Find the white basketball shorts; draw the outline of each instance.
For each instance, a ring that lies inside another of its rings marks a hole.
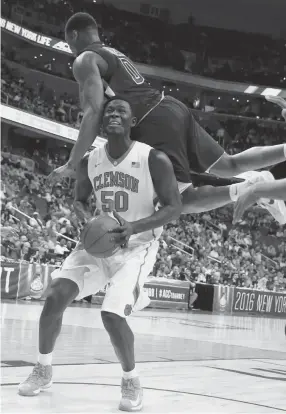
[[[106,287],[106,294],[102,306],[102,310],[116,314],[122,317],[128,316],[133,312],[140,310],[147,306],[150,302],[147,295],[143,293],[143,287],[148,276],[152,271],[155,263],[159,245],[159,241],[153,241],[131,249],[122,249],[109,258],[101,259],[92,256],[84,250],[80,242],[75,249],[64,262],[61,268],[54,271],[51,275],[52,279],[59,278],[65,278],[74,281],[77,285],[79,289],[79,293],[76,299],[81,299],[92,294],[95,294]]]

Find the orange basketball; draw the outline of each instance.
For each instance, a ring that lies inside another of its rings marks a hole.
[[[112,256],[120,247],[111,240],[111,234],[107,232],[120,224],[116,220],[111,217],[107,215],[95,217],[87,223],[83,230],[81,234],[81,241],[83,244],[86,251],[93,256],[99,258],[106,258]]]

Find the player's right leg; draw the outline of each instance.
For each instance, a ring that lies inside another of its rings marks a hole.
[[[158,241],[153,241],[137,249],[122,251],[122,255],[118,254],[115,262],[118,269],[113,275],[110,281],[102,307],[102,320],[105,328],[108,333],[115,352],[122,368],[122,376],[121,389],[122,397],[118,408],[123,411],[138,411],[142,409],[143,403],[143,390],[141,386],[135,363],[134,335],[126,319],[131,313],[143,309],[143,304],[139,302],[145,281],[152,270],[155,263],[158,250]],[[110,267],[114,272],[114,266],[111,260]]]
[[[51,386],[52,376],[52,353],[54,349],[56,340],[59,334],[61,329],[63,313],[68,305],[76,298],[80,299],[96,292],[105,286],[106,282],[105,276],[99,266],[100,259],[97,259],[87,253],[79,242],[75,249],[64,262],[62,268],[54,271],[51,276],[53,280],[40,318],[39,339],[39,352],[38,361],[31,374],[24,382],[19,385],[19,394],[27,396],[32,396],[36,395],[42,390]]]
[[[258,182],[269,182],[275,179],[269,171],[255,172],[255,171],[239,175],[239,178],[243,179],[242,182],[220,187],[205,185],[195,188],[191,185],[188,186],[183,183],[178,183],[180,191],[182,194],[183,210],[183,214],[187,214],[198,213],[215,209],[237,201],[237,200],[249,187]],[[283,201],[262,199],[259,203],[260,206],[268,210],[271,215],[281,224],[285,224],[286,220],[286,209]]]
[[[188,152],[190,163],[190,167],[199,173],[209,172],[216,168],[226,156],[229,158],[222,147],[198,124],[190,111],[189,116],[189,131],[187,141]],[[209,208],[210,210],[212,201],[215,208],[223,205],[223,201],[226,201],[226,204],[237,201],[237,198],[251,185],[259,181],[266,182],[273,181],[274,177],[270,172],[266,171],[256,172],[258,171],[247,171],[235,177],[241,178],[246,181],[242,184],[234,184],[227,187],[224,192],[223,187],[218,187],[210,191],[201,189],[196,195],[204,198],[205,193],[209,193]],[[286,208],[283,202],[276,200],[263,200],[263,203],[259,203],[263,208],[267,209],[272,216],[281,224],[286,224]],[[185,196],[185,202],[192,203],[191,194]],[[222,162],[223,167],[227,170],[227,163]],[[204,181],[206,181],[206,176],[204,175]],[[227,197],[227,190],[229,193]],[[219,200],[222,204],[220,205]]]
[[[64,278],[57,278],[52,281],[40,318],[39,325],[39,350],[38,361],[33,370],[26,380],[19,385],[18,390],[19,394],[25,396],[34,396],[38,394],[43,390],[50,387],[52,384],[52,353],[54,349],[57,337],[59,336],[61,330],[63,313],[69,304],[78,296],[79,288],[77,284],[72,280]]]

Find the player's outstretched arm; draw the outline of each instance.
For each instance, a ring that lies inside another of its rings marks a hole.
[[[75,212],[80,221],[85,222],[92,218],[92,212],[89,210],[87,202],[92,192],[92,185],[88,176],[87,168],[88,160],[88,155],[82,159],[78,165],[76,172],[76,176],[75,191],[74,201],[73,205],[74,205]]]
[[[102,115],[104,100],[104,91],[103,84],[97,61],[97,55],[92,52],[85,52],[76,59],[73,68],[74,76],[78,83],[84,106],[84,113],[77,141],[71,152],[69,163],[74,167],[75,167],[93,143],[99,131]]]
[[[253,147],[234,155],[230,155],[225,152],[218,161],[211,167],[210,172],[211,173],[223,178],[229,178],[243,173],[249,171],[257,170],[284,162],[286,158],[286,144],[281,144],[277,145],[260,147]]]
[[[134,222],[126,222],[118,213],[114,212],[114,215],[121,225],[110,231],[112,239],[118,244],[123,245],[127,243],[129,238],[132,234],[136,234],[160,227],[170,222],[170,221],[178,219],[182,211],[182,203],[180,194],[178,189],[178,185],[175,177],[173,167],[168,157],[163,153],[154,149],[151,149],[149,157],[149,168],[155,190],[161,205],[160,209],[156,211],[150,216]]]
[[[235,223],[241,219],[245,210],[252,206],[261,198],[267,198],[281,200],[286,200],[286,179],[268,182],[257,183],[250,187],[238,200],[235,205],[234,209],[234,213],[233,222]]]
[[[80,95],[84,112],[77,140],[71,152],[69,161],[63,166],[56,169],[50,174],[49,179],[53,181],[61,178],[70,176],[86,152],[91,146],[99,131],[104,101],[104,89],[102,80],[97,63],[97,57],[95,53],[91,52],[85,52],[77,58],[73,67],[74,76],[79,85]]]

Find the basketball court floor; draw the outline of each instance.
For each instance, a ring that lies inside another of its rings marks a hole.
[[[214,315],[196,312],[174,312],[155,310],[147,310],[130,317],[130,324],[135,332],[136,342],[137,367],[144,387],[144,413],[267,413],[286,412],[286,339],[284,329],[286,320],[238,316]],[[17,394],[17,386],[31,371],[37,355],[38,319],[43,305],[38,303],[13,302],[1,304],[2,332],[2,413],[117,413],[120,394],[121,370],[102,324],[99,309],[93,305],[78,305],[69,307],[64,316],[63,328],[54,355],[54,382],[52,388],[35,397],[22,397]]]

